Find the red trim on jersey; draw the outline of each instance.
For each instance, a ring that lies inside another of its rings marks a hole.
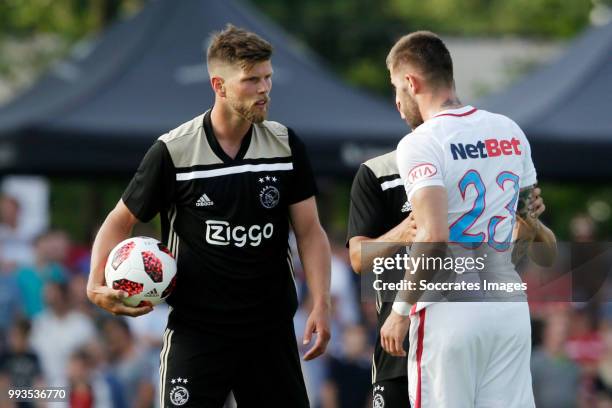
[[[415,403],[415,408],[421,408],[421,385],[422,381],[421,368],[421,363],[423,351],[425,316],[426,309],[421,309],[419,312],[419,320],[418,335],[416,356],[417,362],[417,372],[418,376],[417,383]]]
[[[477,111],[477,108],[474,108],[464,113],[457,114],[451,113],[445,113],[433,116],[435,117],[433,118],[438,117],[446,116],[461,117],[466,116],[472,114]]]

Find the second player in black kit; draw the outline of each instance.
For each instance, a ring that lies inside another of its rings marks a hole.
[[[367,161],[360,166],[352,184],[349,216],[347,241],[352,247],[362,244],[358,242],[350,242],[352,238],[358,237],[377,238],[391,230],[406,219],[410,213],[410,208],[403,185],[398,172],[395,157],[394,151]],[[377,338],[372,367],[373,401],[374,407],[401,408],[409,407],[407,371],[407,357],[392,357],[382,349],[380,341],[380,329],[390,312],[392,306],[392,302],[381,302],[377,293],[376,305],[378,316]],[[407,339],[404,344],[404,349],[408,349]],[[362,269],[361,273],[368,273]]]

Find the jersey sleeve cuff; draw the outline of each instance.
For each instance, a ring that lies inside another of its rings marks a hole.
[[[407,302],[395,301],[392,306],[392,310],[396,313],[402,316],[410,316],[413,305]]]
[[[535,175],[534,173],[534,175],[521,179],[520,184],[519,182],[519,187],[522,188],[526,187],[531,186],[537,183],[537,179]]]
[[[408,195],[408,201],[411,201],[412,197],[416,191],[417,191],[425,187],[434,186],[440,186],[444,187],[444,184],[442,180],[437,180],[433,179],[435,180],[426,180],[420,181],[416,183],[412,186]]]

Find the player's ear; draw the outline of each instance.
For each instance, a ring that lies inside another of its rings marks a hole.
[[[413,95],[419,93],[421,90],[422,85],[419,77],[415,75],[410,73],[406,73],[405,78],[409,86],[410,91]]]
[[[215,94],[221,97],[225,97],[226,96],[225,83],[224,79],[218,76],[215,76],[211,77],[211,85]]]

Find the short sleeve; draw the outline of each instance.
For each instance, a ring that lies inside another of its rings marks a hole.
[[[381,216],[385,211],[381,188],[378,180],[371,170],[366,165],[362,164],[359,168],[356,174],[351,187],[347,239],[347,243],[352,238],[356,236],[363,236],[371,238],[375,238],[386,231],[382,231]]]
[[[293,166],[291,183],[289,189],[289,205],[294,204],[316,195],[318,192],[314,176],[310,162],[307,155],[305,146],[292,129],[288,129],[289,143],[291,149]]]
[[[537,174],[531,155],[531,148],[528,139],[520,127],[515,122],[509,119],[512,130],[517,138],[518,137],[520,141],[520,145],[522,161],[522,173],[520,177],[519,186],[521,188],[527,187],[537,183]]]
[[[148,222],[158,213],[164,209],[169,208],[174,194],[175,184],[175,173],[173,163],[167,148],[164,142],[158,140],[151,147],[145,155],[136,172],[123,194],[122,199],[125,204],[134,215],[142,222]]]
[[[414,193],[422,188],[430,186],[444,186],[443,171],[443,152],[441,147],[430,133],[422,132],[413,132],[404,137],[400,142],[398,146],[396,159],[400,175],[404,183],[408,200],[410,201]]]
[[[527,187],[536,184],[537,180],[537,176],[535,167],[532,158],[530,145],[526,137],[523,137],[524,142],[523,161],[523,174],[519,181],[520,188]]]

